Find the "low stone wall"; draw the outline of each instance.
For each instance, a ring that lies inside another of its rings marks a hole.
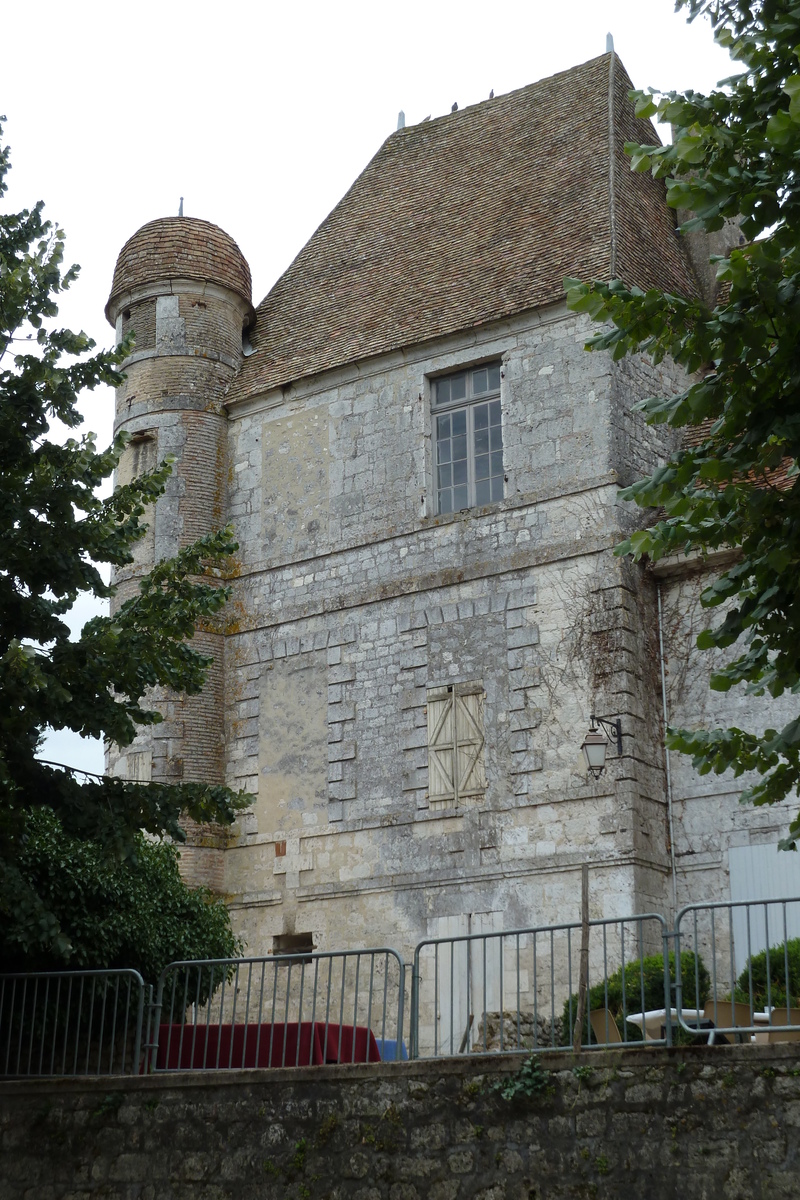
[[[650,1049],[539,1056],[540,1069],[520,1072],[521,1058],[174,1075],[133,1079],[9,1082],[0,1085],[0,1200],[78,1200],[84,1196],[116,1200],[476,1200],[561,1200],[568,1197],[704,1200],[800,1197],[800,1045]]]
[[[548,1017],[528,1011],[504,1010],[484,1013],[477,1026],[477,1033],[473,1040],[473,1051],[477,1053],[514,1049],[544,1050],[551,1046],[561,1047],[562,1043],[563,1023],[559,1016],[553,1021]]]

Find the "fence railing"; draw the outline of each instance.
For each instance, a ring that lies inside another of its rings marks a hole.
[[[136,1073],[140,1065],[143,1021],[146,1003],[152,996],[152,988],[147,988],[138,972],[131,970],[52,972],[29,975],[13,974],[0,976],[0,1074],[7,1077],[105,1075]]]
[[[681,1029],[696,1036],[699,1025],[714,1026],[707,1038],[712,1041],[777,1041],[800,1040],[800,897],[687,905],[677,914],[675,936],[682,949],[693,951],[693,969],[687,973],[680,962],[675,991],[675,1004]]]
[[[256,1066],[300,1066],[328,1062],[376,1061],[402,1058],[405,997],[405,966],[396,951],[388,948],[173,963],[166,968],[159,980],[150,1053],[151,1070],[226,1068]]]
[[[434,1057],[570,1047],[577,1015],[581,922],[554,925],[426,939],[416,947],[412,979],[411,1022],[412,1057]],[[670,985],[666,922],[659,914],[651,914],[589,921],[589,972],[583,1044],[609,1045],[643,1038],[634,1018],[653,1006],[653,998],[666,1007]]]
[[[66,972],[0,976],[0,1076],[123,1074],[152,1071],[300,1066],[329,1062],[373,1062],[405,1058],[406,967],[395,949],[382,948],[171,963],[160,976],[156,996],[134,970]],[[647,1044],[800,1041],[800,901],[800,897],[688,905],[679,912],[673,931],[656,912],[588,922],[588,971],[582,1037],[584,1047]],[[428,1058],[547,1050],[571,1047],[577,1017],[582,926],[577,922],[425,939],[416,946],[412,968],[409,1023],[411,1057]]]

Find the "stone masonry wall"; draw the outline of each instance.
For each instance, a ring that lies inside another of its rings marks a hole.
[[[622,519],[615,495],[619,448],[610,432],[625,389],[605,356],[584,353],[588,324],[557,307],[342,370],[231,408],[229,507],[240,549],[225,662],[227,781],[254,797],[225,854],[226,892],[250,953],[270,952],[276,934],[310,931],[318,947],[392,944],[406,957],[422,937],[577,919],[581,861],[592,864],[592,916],[604,917],[666,907],[668,864],[657,664],[654,653],[655,592],[641,570],[612,558]],[[437,372],[500,358],[506,499],[450,516],[435,514],[429,381]],[[481,685],[486,791],[449,808],[429,803],[427,704],[430,689],[457,684]],[[585,773],[579,749],[591,711],[623,717],[623,758],[611,755],[606,775],[596,783]],[[670,372],[642,368],[625,395],[628,406],[646,386],[675,386]]]
[[[493,1084],[512,1083],[522,1060],[511,1056],[480,1060],[175,1075],[134,1079],[0,1083],[0,1200],[365,1200],[617,1200],[623,1196],[660,1200],[782,1200],[798,1197],[797,1158],[800,1148],[800,1060],[793,1045],[584,1053],[580,1060],[562,1054],[542,1055],[532,1094],[503,1099]]]
[[[172,455],[176,463],[163,493],[147,514],[149,529],[131,564],[115,574],[118,604],[137,592],[139,579],[158,562],[226,524],[227,480],[227,415],[222,406],[223,395],[242,358],[241,329],[247,303],[239,296],[216,284],[176,280],[142,284],[131,304],[119,313],[118,332],[130,327],[137,336],[136,346],[124,365],[126,377],[117,393],[115,429],[132,435],[117,473],[119,483]],[[193,644],[211,660],[205,690],[195,697],[154,691],[148,699],[165,717],[161,724],[140,730],[133,745],[121,752],[112,748],[107,765],[115,774],[158,781],[220,783],[224,780],[224,636],[220,630],[199,630]],[[224,882],[222,852],[225,838],[212,827],[199,828],[186,819],[188,843],[180,863],[186,881],[222,890]]]
[[[679,906],[701,897],[709,901],[729,899],[729,858],[731,848],[766,845],[776,848],[779,839],[787,836],[789,822],[797,810],[797,801],[756,808],[738,803],[738,797],[751,781],[747,774],[737,779],[730,774],[698,776],[687,756],[674,752],[670,755],[675,817],[675,844],[679,881]],[[702,609],[699,596],[713,575],[693,568],[691,563],[679,562],[662,566],[660,584],[662,590],[666,669],[668,718],[670,725],[692,728],[737,727],[759,733],[766,727],[780,728],[796,716],[796,699],[790,696],[779,698],[748,696],[742,686],[725,693],[708,688],[709,673],[724,660],[721,654],[698,650],[695,642],[700,631],[723,620],[724,611]],[[797,854],[779,855],[775,848],[774,867],[784,869],[797,863]],[[800,895],[800,877],[788,894]],[[732,646],[729,657],[738,649]]]

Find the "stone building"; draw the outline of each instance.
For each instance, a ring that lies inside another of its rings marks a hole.
[[[614,557],[611,550],[642,515],[617,500],[618,488],[651,469],[670,450],[670,430],[649,428],[631,406],[642,396],[682,386],[674,366],[584,352],[591,325],[564,307],[564,276],[613,278],[692,293],[704,275],[707,252],[680,239],[660,182],[630,171],[623,144],[657,139],[650,125],[634,118],[624,66],[610,53],[547,80],[392,134],[257,309],[252,308],[249,267],[233,240],[205,220],[170,217],[144,225],[121,250],[106,312],[120,335],[133,328],[137,343],[116,398],[118,427],[132,434],[120,478],[173,453],[177,465],[133,567],[119,579],[123,596],[147,565],[230,520],[240,546],[224,628],[197,636],[214,660],[207,689],[200,698],[161,697],[165,720],[112,760],[109,768],[133,778],[224,780],[253,798],[234,831],[193,830],[183,861],[189,876],[225,893],[252,955],[288,946],[394,945],[406,955],[424,937],[572,920],[579,906],[581,863],[590,862],[592,914],[673,913],[676,901],[726,898],[747,864],[785,829],[786,812],[739,809],[737,780],[698,778],[685,759],[664,760],[663,721],[727,721],[742,698],[708,693],[708,664],[692,649],[701,580],[690,564],[662,564],[657,572]],[[597,782],[585,771],[579,749],[592,712],[621,718],[622,748]]]

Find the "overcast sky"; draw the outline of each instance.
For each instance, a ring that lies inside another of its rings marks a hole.
[[[408,125],[483,100],[560,71],[605,52],[607,31],[635,86],[707,91],[733,70],[728,56],[714,44],[704,20],[689,26],[670,0],[524,0],[405,2],[392,5],[345,0],[287,5],[244,0],[213,5],[201,0],[140,0],[133,6],[78,0],[42,0],[34,7],[5,5],[0,100],[13,167],[3,208],[16,210],[43,198],[47,215],[67,231],[67,261],[81,263],[81,277],[62,301],[59,322],[83,329],[103,345],[113,340],[103,315],[117,252],[136,229],[153,218],[176,214],[183,195],[185,214],[214,221],[234,237],[251,265],[255,303],[262,298],[391,132],[402,108]],[[53,736],[45,756],[101,771],[100,747]],[[111,438],[112,398],[95,392],[84,404],[87,424],[104,444]]]

